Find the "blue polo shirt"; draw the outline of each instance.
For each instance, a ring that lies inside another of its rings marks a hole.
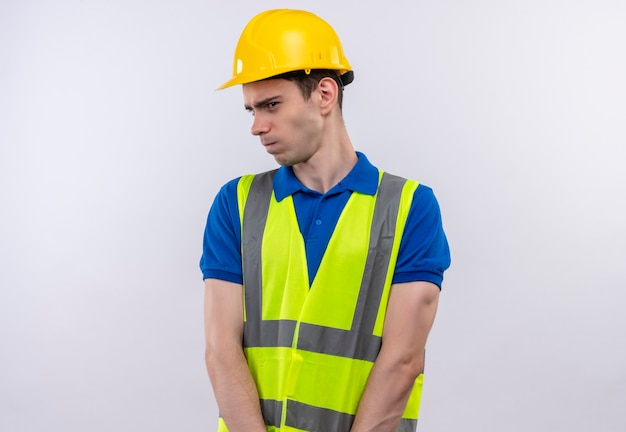
[[[379,172],[368,160],[364,154],[357,152],[358,161],[346,177],[325,194],[307,188],[295,176],[291,167],[279,167],[273,181],[275,198],[280,201],[292,195],[298,222],[305,244],[310,284],[314,278],[339,217],[352,192],[374,195],[377,191]],[[392,283],[419,281],[429,281],[441,287],[444,271],[450,266],[450,255],[448,243],[443,229],[439,207],[432,190],[421,183],[416,190],[402,238]],[[243,280],[241,257],[241,231],[237,200],[237,178],[224,185],[217,195],[209,213],[205,230],[200,266],[204,279],[213,278],[241,284]]]

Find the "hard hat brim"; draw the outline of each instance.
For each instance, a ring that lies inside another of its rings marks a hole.
[[[280,76],[286,73],[292,72],[296,72],[298,70],[305,70],[303,69],[298,69],[294,70],[290,69],[283,72],[265,77],[266,76],[260,77],[247,77],[243,75],[239,75],[234,77],[220,86],[216,88],[216,91],[228,88],[237,85],[241,85],[273,78],[273,77],[280,78]],[[354,72],[349,68],[341,70],[336,70],[339,76],[344,87],[354,81]],[[333,70],[332,68],[327,70]],[[321,68],[315,68],[318,69],[323,69]]]

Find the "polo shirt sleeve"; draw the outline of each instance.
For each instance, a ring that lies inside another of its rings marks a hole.
[[[425,281],[433,283],[442,288],[443,274],[450,264],[450,255],[449,246],[443,228],[439,205],[431,188],[420,184],[416,190],[400,245],[396,267],[392,283],[398,283],[418,281]]]
[[[220,189],[210,209],[204,233],[203,246],[203,251],[200,261],[200,267],[204,279],[213,278],[240,284],[243,282],[241,256],[241,234],[237,198],[237,186],[239,178],[229,182]]]

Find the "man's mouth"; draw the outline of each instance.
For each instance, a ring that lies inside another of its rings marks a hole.
[[[262,144],[265,148],[267,152],[271,153],[271,151],[275,146],[277,143],[277,141],[272,141],[268,140],[266,141],[262,141]]]

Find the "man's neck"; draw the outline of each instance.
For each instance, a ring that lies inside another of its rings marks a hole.
[[[337,141],[324,146],[314,155],[307,161],[293,166],[293,172],[303,185],[324,194],[331,189],[344,178],[345,178],[358,161],[358,157],[346,133]]]

